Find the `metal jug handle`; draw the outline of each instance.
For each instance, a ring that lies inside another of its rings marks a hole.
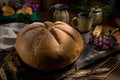
[[[71,21],[71,25],[76,28],[77,28],[78,22],[77,19],[77,17],[73,17]],[[77,24],[75,24],[75,20],[76,22]]]

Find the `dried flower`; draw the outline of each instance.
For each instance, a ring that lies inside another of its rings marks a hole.
[[[21,2],[16,1],[14,5],[14,7],[18,9],[19,8],[21,8],[27,6],[31,7],[33,10],[33,11],[37,11],[39,8],[39,4],[36,4],[32,1],[34,0],[29,0],[29,1],[25,3],[24,4],[22,0]]]
[[[117,40],[113,35],[116,31],[120,30],[118,27],[117,29],[116,29],[112,31],[110,29],[109,34],[110,35],[105,35],[101,34],[100,36],[97,36],[92,33],[90,34],[89,43],[89,44],[95,48],[97,50],[102,51],[111,49],[113,46],[117,44]]]

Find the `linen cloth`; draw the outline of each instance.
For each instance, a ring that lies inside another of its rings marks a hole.
[[[6,24],[1,24],[0,27],[0,51],[4,51],[2,50],[8,51],[14,48],[14,46],[17,35],[21,29],[27,25],[29,24],[23,23],[8,23]]]

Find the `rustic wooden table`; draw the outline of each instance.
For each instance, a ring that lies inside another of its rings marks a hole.
[[[96,63],[94,63],[83,69],[93,69],[99,66],[107,67],[113,65],[117,62],[120,56],[120,53],[117,53],[117,54],[109,56],[110,57],[106,57],[106,59],[104,59]],[[120,65],[117,65],[110,73],[104,80],[120,80],[119,77],[120,79]],[[36,73],[36,76],[32,76],[32,73],[37,72],[36,70],[32,72],[32,70],[30,70],[31,68],[30,69],[25,67],[26,71],[28,71],[30,74],[26,76],[24,75],[26,74],[28,73],[25,73],[20,75],[24,77],[27,78],[23,80],[29,80],[27,79],[32,80],[34,78],[36,80],[39,80],[40,78],[38,79],[38,77],[39,77],[41,73],[39,74]],[[47,20],[52,21],[52,17],[51,13],[46,12],[42,11],[44,12],[40,12],[40,16],[42,17],[42,21],[41,19],[42,23],[44,21],[49,21]],[[109,29],[111,29],[119,26],[113,25],[109,25],[109,21],[108,23],[103,25],[104,27],[103,28],[103,32],[104,34],[108,34]],[[117,39],[120,44],[120,31],[117,32],[113,35],[117,38]],[[4,57],[7,55],[3,53],[7,53],[6,52],[2,52],[2,54],[3,54],[5,55],[0,55],[1,56],[3,57],[1,58],[0,59],[2,62],[2,63],[0,63],[1,66],[4,62],[2,61],[4,61]],[[74,16],[75,16],[77,15],[72,12],[70,12],[70,22],[71,20]],[[47,75],[48,78],[44,78],[42,76],[41,79],[46,80],[50,80],[50,75]],[[107,62],[108,63],[103,64],[104,61],[108,59],[110,58],[112,59]],[[113,22],[111,23],[116,24],[115,21],[115,19],[111,21]],[[30,76],[31,74],[31,78],[28,78],[28,76]],[[82,79],[78,79],[76,80],[80,80]],[[41,76],[44,75],[43,73]],[[119,20],[118,23],[120,23]],[[10,80],[9,77],[8,80]],[[17,80],[22,80],[20,79],[19,79]],[[68,79],[66,80],[71,80],[69,79]],[[12,74],[15,76],[13,73]],[[21,69],[20,67],[19,69]],[[70,70],[70,67],[69,68]]]

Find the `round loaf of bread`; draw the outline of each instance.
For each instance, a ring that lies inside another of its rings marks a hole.
[[[28,6],[24,6],[22,9],[22,13],[25,14],[29,14],[29,15],[33,14],[32,8]]]
[[[32,8],[27,6],[24,6],[23,8],[16,10],[16,13],[19,14],[21,13],[24,14],[32,15],[33,13]]]
[[[32,67],[40,70],[41,71],[47,72],[66,67],[66,66],[71,64],[71,63],[75,62],[75,61],[80,55],[83,49],[83,45],[84,46],[82,38],[79,32],[75,29],[69,25],[63,22],[58,21],[53,23],[54,22],[45,21],[47,22],[35,22],[31,24],[24,27],[19,33],[16,39],[16,41],[15,46],[18,53],[23,62]]]
[[[3,14],[1,15],[6,16],[7,16],[15,14],[15,11],[12,7],[8,6],[3,6],[2,8]]]

